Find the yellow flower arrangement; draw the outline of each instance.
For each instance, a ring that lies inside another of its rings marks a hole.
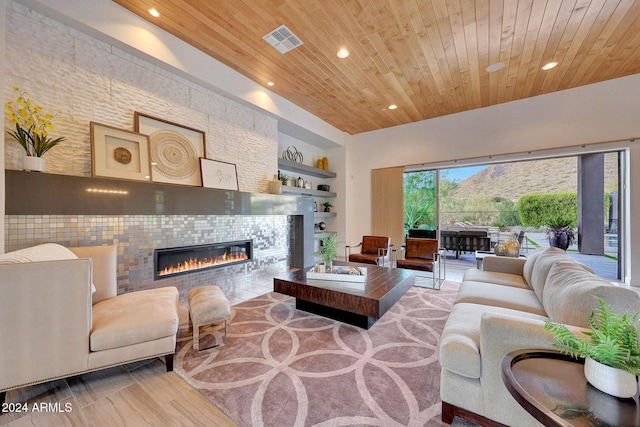
[[[10,121],[16,125],[16,131],[8,131],[24,148],[28,156],[33,156],[40,157],[52,148],[65,139],[64,137],[54,139],[48,136],[48,133],[54,129],[53,123],[62,111],[58,110],[55,114],[44,113],[41,107],[37,105],[28,97],[26,92],[14,86],[14,91],[18,93],[18,98],[14,101],[6,102],[5,109]]]

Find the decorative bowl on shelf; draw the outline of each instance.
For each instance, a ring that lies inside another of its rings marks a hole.
[[[319,191],[330,191],[330,185],[320,184],[317,187]]]

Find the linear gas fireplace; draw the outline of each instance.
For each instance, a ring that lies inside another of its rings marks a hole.
[[[253,256],[253,244],[252,240],[241,240],[243,241],[223,242],[210,244],[180,247],[159,249],[154,249],[154,279],[157,280],[177,275],[217,268],[250,261]]]

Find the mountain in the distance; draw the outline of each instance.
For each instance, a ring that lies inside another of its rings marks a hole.
[[[491,165],[472,176],[460,182],[457,189],[453,190],[451,196],[460,199],[471,199],[479,196],[500,197],[514,201],[527,194],[563,192],[577,192],[577,157],[567,157],[550,159],[499,164]],[[612,153],[605,155],[605,191],[617,182],[617,155]]]

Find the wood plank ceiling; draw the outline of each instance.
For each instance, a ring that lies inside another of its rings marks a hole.
[[[263,0],[113,0],[119,4],[266,87],[268,81],[276,83],[269,89],[345,132],[355,134],[521,99],[634,74],[640,72],[640,0]],[[262,37],[284,23],[304,42],[301,46],[282,55]],[[485,67],[498,62],[506,64],[501,70],[489,74]],[[350,55],[343,60],[335,54],[342,47],[350,49]],[[558,62],[557,67],[544,72],[540,67],[550,62]],[[147,13],[150,8],[158,9],[161,17],[155,18]],[[388,109],[393,103],[398,109]]]

